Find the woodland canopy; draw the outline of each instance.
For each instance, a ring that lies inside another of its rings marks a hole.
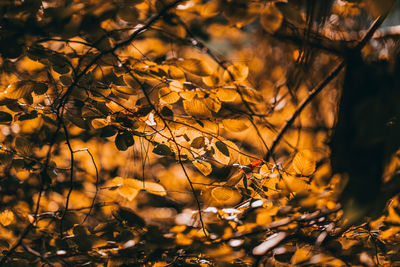
[[[2,0],[0,4],[0,251],[0,266],[368,266],[400,266],[400,97],[400,5],[394,0],[299,0]]]

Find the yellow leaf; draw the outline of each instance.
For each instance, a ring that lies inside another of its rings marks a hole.
[[[267,4],[264,8],[260,16],[260,22],[265,31],[266,31],[270,33],[274,33],[275,32],[280,28],[283,21],[283,16],[280,10],[273,4]]]
[[[198,99],[193,99],[191,100],[184,100],[183,102],[183,106],[186,113],[191,116],[202,118],[207,118],[212,116],[210,109],[208,109],[204,102]]]
[[[309,188],[310,187],[308,183],[303,179],[299,177],[289,176],[291,175],[282,174],[283,178],[280,182],[278,186],[282,189],[289,190],[290,192],[294,192],[301,193],[306,192]]]
[[[108,125],[108,123],[107,119],[101,118],[95,118],[97,119],[93,119],[91,122],[92,125],[94,129],[102,128]]]
[[[187,71],[188,71],[198,76],[208,76],[212,74],[212,70],[208,64],[201,60],[192,58],[190,59],[185,59],[184,61],[180,62],[180,66]]]
[[[204,175],[206,176],[210,174],[212,171],[212,167],[210,163],[209,162],[199,161],[192,161],[193,165]]]
[[[274,216],[278,213],[279,207],[277,206],[271,206],[273,207],[264,208],[259,210],[257,214],[256,221],[257,224],[262,225],[267,225],[273,222],[272,217],[273,216]]]
[[[201,13],[200,11],[202,17],[207,18],[215,16],[219,14],[220,12],[220,1],[214,0],[213,0],[204,4],[201,9]]]
[[[176,243],[179,245],[183,246],[187,246],[191,244],[192,244],[193,240],[192,238],[186,237],[188,236],[182,233],[178,233],[176,237]]]
[[[243,166],[248,165],[250,165],[252,161],[250,158],[242,154],[240,154],[239,157],[239,164]]]
[[[131,201],[136,197],[140,190],[142,190],[152,194],[163,196],[167,194],[163,186],[154,182],[142,181],[136,179],[117,177],[113,178],[109,183],[112,187],[118,186],[117,190],[118,194],[127,199]]]
[[[180,98],[179,94],[177,92],[169,90],[171,89],[167,87],[166,87],[159,89],[159,95],[160,101],[164,103],[171,104],[176,103]]]
[[[291,260],[291,264],[296,265],[301,262],[303,262],[310,258],[312,255],[312,253],[310,253],[309,249],[305,248],[299,248],[299,250],[298,248],[293,256],[292,256]]]
[[[4,210],[4,211],[0,213],[0,224],[4,225],[2,226],[7,226],[11,224],[15,221],[15,217],[13,212],[8,210]]]
[[[263,101],[263,96],[257,91],[253,89],[241,86],[239,88],[240,93],[245,101],[247,102],[256,104]]]
[[[219,78],[217,73],[213,73],[213,74],[209,76],[203,77],[202,78],[203,83],[207,85],[208,86],[218,86],[219,84]]]
[[[310,151],[304,150],[305,151],[298,152],[295,156],[293,160],[293,167],[297,175],[298,174],[304,176],[309,176],[313,174],[315,170],[316,166],[316,162],[313,159],[312,155]]]
[[[221,102],[214,96],[209,96],[203,100],[208,109],[216,113],[220,110],[221,106]]]
[[[216,187],[211,190],[211,195],[215,200],[221,204],[229,205],[230,204],[234,204],[240,200],[241,196],[238,192],[239,191],[226,187]]]
[[[123,197],[127,199],[128,201],[132,201],[137,195],[139,192],[139,190],[133,187],[125,185],[121,185],[117,190],[118,194]]]
[[[230,157],[221,152],[218,148],[214,146],[214,151],[215,151],[213,156],[216,161],[222,164],[227,165],[228,165],[230,161]]]
[[[249,127],[246,121],[242,119],[224,119],[222,122],[224,127],[227,131],[234,132],[239,132],[243,131]]]
[[[219,88],[218,89],[216,93],[216,94],[219,99],[224,102],[230,102],[235,101],[236,98],[240,96],[239,95],[238,93],[235,89]]]
[[[124,181],[124,186],[127,186],[138,189],[138,190],[142,190],[152,194],[160,195],[161,196],[165,196],[167,193],[163,186],[157,183],[145,181],[137,180],[138,179],[125,178]]]
[[[175,66],[171,65],[170,65],[168,69],[168,73],[171,78],[175,80],[181,81],[181,82],[185,81],[185,75],[183,71],[179,68]]]
[[[177,92],[182,91],[183,87],[183,86],[182,82],[181,82],[177,80],[173,80],[175,81],[171,81],[169,84],[169,88],[171,91],[175,91]]]
[[[196,92],[187,90],[185,91],[183,91],[179,92],[179,94],[183,99],[187,100],[191,100],[196,96]]]
[[[242,82],[242,81],[246,80],[247,77],[249,72],[249,68],[244,64],[240,63],[241,64],[236,64],[232,65],[227,68],[224,73],[223,78],[226,83],[228,83],[232,81]]]

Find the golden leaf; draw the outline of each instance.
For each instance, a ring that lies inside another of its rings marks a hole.
[[[221,101],[225,102],[229,102],[236,101],[234,100],[238,97],[240,97],[238,93],[235,89],[219,88],[217,89],[216,95]]]
[[[312,253],[311,254],[309,249],[302,247],[304,248],[301,248],[297,249],[293,256],[292,256],[291,260],[291,264],[296,265],[301,262],[303,262],[310,258],[313,254]]]
[[[210,163],[209,162],[199,161],[192,161],[193,165],[204,175],[206,176],[210,174],[212,171],[212,167]]]
[[[131,201],[136,197],[139,192],[139,190],[133,187],[127,186],[125,185],[118,187],[117,191],[119,195],[125,198],[129,201]]]
[[[204,102],[198,99],[193,99],[191,100],[184,100],[183,102],[183,106],[186,113],[191,116],[202,118],[207,118],[212,116],[210,109],[208,109]]]
[[[179,94],[183,99],[187,100],[191,100],[196,96],[196,92],[187,90],[185,91],[183,91],[179,92]]]
[[[175,66],[171,65],[170,65],[168,69],[168,73],[171,78],[175,80],[181,81],[181,82],[185,81],[185,75],[183,71],[179,68]]]
[[[177,80],[173,80],[175,81],[171,81],[169,84],[169,88],[171,91],[175,91],[177,92],[182,91],[183,87],[183,86],[182,82],[181,82]]]
[[[123,78],[125,83],[131,88],[134,90],[138,90],[139,89],[141,85],[139,83],[137,79],[133,78],[130,74],[125,74]]]
[[[241,196],[238,191],[227,187],[216,187],[211,190],[211,195],[218,203],[228,205],[237,203],[240,200]]]
[[[171,104],[175,103],[180,99],[180,95],[176,92],[175,91],[171,91],[170,88],[166,87],[162,88],[161,88],[158,93],[159,95],[160,101],[164,103]]]
[[[241,64],[235,64],[228,67],[225,71],[223,76],[223,80],[227,83],[231,82],[232,81],[242,82],[242,81],[246,80],[247,77],[249,72],[249,68],[244,64],[240,63]]]
[[[295,156],[293,160],[293,167],[297,175],[298,174],[304,176],[309,176],[313,174],[316,168],[316,163],[314,159],[313,161],[312,155],[310,151],[304,150],[305,151],[298,152]]]
[[[227,165],[228,165],[230,161],[230,157],[224,154],[218,147],[214,146],[214,151],[215,151],[213,156],[216,161],[222,164]]]
[[[208,64],[201,60],[192,58],[190,59],[185,59],[184,61],[180,62],[180,66],[187,71],[188,71],[198,76],[208,76],[212,74],[212,70]]]
[[[15,221],[15,217],[13,212],[8,210],[4,210],[4,211],[0,213],[0,224],[4,226],[7,226],[11,224]]]
[[[207,85],[208,86],[218,86],[219,84],[219,78],[217,73],[213,73],[213,74],[209,76],[203,77],[202,78],[203,83]]]
[[[214,0],[213,0],[206,3],[202,6],[201,11],[200,13],[202,17],[207,18],[215,16],[219,14],[220,12],[220,1]]]
[[[241,86],[239,88],[240,93],[245,101],[247,102],[256,104],[263,101],[263,96],[257,91],[253,89]]]
[[[283,16],[281,12],[276,6],[272,4],[267,4],[264,8],[260,16],[260,22],[265,31],[270,32],[268,33],[273,33],[275,32],[280,28],[283,21]]]
[[[127,199],[131,201],[136,197],[140,190],[142,190],[152,194],[163,196],[167,194],[164,187],[157,183],[128,178],[116,177],[108,183],[112,186],[118,186],[117,190],[118,194]]]
[[[234,132],[240,132],[245,130],[249,127],[246,121],[242,119],[224,119],[222,122],[224,127],[227,131]]]
[[[107,119],[101,118],[96,118],[92,120],[91,123],[93,127],[93,128],[98,129],[98,128],[102,128],[108,125],[108,123]]]
[[[213,97],[213,95],[208,97],[203,100],[208,109],[209,109],[216,113],[220,110],[221,106],[221,102],[216,98],[215,99],[215,94]]]

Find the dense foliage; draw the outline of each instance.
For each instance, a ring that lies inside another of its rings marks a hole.
[[[335,1],[203,0],[24,0],[0,1],[0,225],[0,266],[231,266],[313,266],[374,265],[392,266],[400,263],[400,231],[399,176],[400,96],[398,27],[381,27],[390,12],[396,9],[392,0]]]

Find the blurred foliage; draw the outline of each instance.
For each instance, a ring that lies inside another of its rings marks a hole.
[[[0,266],[350,266],[392,266],[400,264],[399,151],[400,99],[398,27],[378,28],[393,7],[393,0],[330,1],[206,0],[24,0],[0,1],[0,249]]]

